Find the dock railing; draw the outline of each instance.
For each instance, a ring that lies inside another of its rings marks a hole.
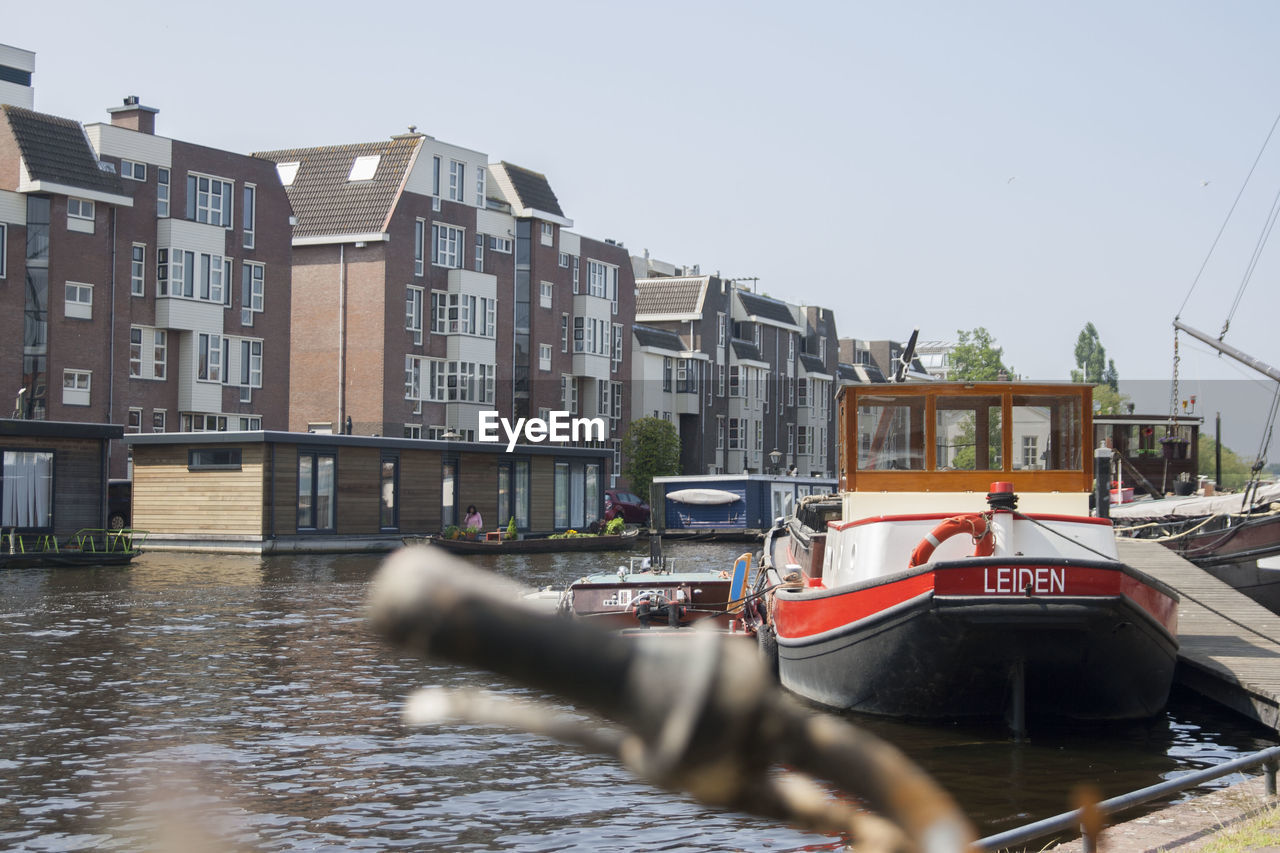
[[[1266,794],[1274,799],[1277,792],[1276,776],[1280,763],[1280,745],[1198,771],[1193,771],[1148,787],[1101,801],[1094,808],[1100,818],[1112,817],[1143,804],[1164,798],[1212,780],[1261,766],[1264,770]],[[988,851],[1000,850],[1042,838],[1057,832],[1081,833],[1086,853],[1097,850],[1097,832],[1087,825],[1090,821],[1085,820],[1085,809],[1077,809],[980,839],[976,843],[977,848]]]

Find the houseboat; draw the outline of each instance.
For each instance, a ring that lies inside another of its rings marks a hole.
[[[523,535],[585,528],[603,517],[603,483],[610,450],[545,444],[515,446],[512,451],[493,443],[316,433],[257,431],[139,434],[125,436],[133,457],[133,524],[149,530],[148,548],[253,553],[387,551],[401,546],[404,537],[438,533],[461,520],[463,507],[474,504],[486,520],[486,532],[506,529],[511,518]]]
[[[792,514],[799,499],[814,494],[832,494],[837,480],[779,474],[738,474],[734,475],[687,475],[655,477],[659,502],[655,504],[653,525],[665,535],[674,538],[710,538],[734,540],[757,540],[779,518]]]
[[[801,501],[800,512],[768,532],[757,590],[773,589],[766,624],[756,626],[763,648],[774,649],[780,682],[795,693],[826,706],[876,714],[926,718],[1007,717],[1020,731],[1029,713],[1085,719],[1141,718],[1157,713],[1166,703],[1177,658],[1177,594],[1166,585],[1118,561],[1111,522],[1091,516],[1091,387],[1081,384],[936,382],[842,387],[838,395],[840,497]]]
[[[111,565],[127,564],[139,551],[137,545],[143,537],[130,530],[108,531],[108,475],[112,440],[122,438],[123,427],[114,425],[0,418],[0,567]]]

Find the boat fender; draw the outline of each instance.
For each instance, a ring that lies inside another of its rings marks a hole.
[[[913,551],[907,568],[913,568],[928,562],[934,551],[942,542],[961,532],[967,532],[971,535],[976,546],[972,556],[979,557],[991,556],[994,549],[994,538],[986,516],[979,513],[971,513],[963,515],[954,516],[943,521],[921,540]]]

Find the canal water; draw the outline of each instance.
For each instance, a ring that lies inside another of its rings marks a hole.
[[[686,797],[651,789],[611,761],[528,735],[468,724],[409,731],[398,722],[402,699],[418,686],[480,687],[513,696],[530,694],[481,672],[402,657],[369,635],[362,616],[367,585],[381,560],[374,556],[255,557],[146,553],[126,569],[7,570],[0,579],[0,848],[19,850],[449,850],[612,851],[839,850],[842,840],[700,806]],[[1072,786],[1086,781],[1113,795],[1272,745],[1274,734],[1188,694],[1177,693],[1165,714],[1143,723],[1083,728],[1035,727],[1028,743],[1013,744],[999,726],[920,725],[856,719],[899,745],[951,790],[985,835],[1065,810]],[[488,569],[533,587],[557,586],[624,561],[622,555],[541,555],[474,559]],[[690,564],[726,566],[742,545],[670,544],[667,551]]]

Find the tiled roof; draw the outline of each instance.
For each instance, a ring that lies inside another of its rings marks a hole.
[[[734,338],[731,342],[735,357],[739,359],[747,359],[757,361],[763,360],[758,348],[752,343],[735,339]]]
[[[562,217],[564,216],[556,196],[544,175],[503,161],[498,168],[504,170],[517,196],[513,201],[519,207],[547,212]]]
[[[792,326],[797,325],[794,318],[786,304],[780,301],[739,290],[737,294],[742,305],[748,314]]]
[[[11,105],[3,105],[4,114],[14,134],[31,180],[48,182],[117,195],[123,195],[123,189],[119,175],[99,169],[98,159],[92,150],[80,124],[71,120],[36,112]]]
[[[637,345],[646,346],[680,352],[686,349],[679,335],[672,332],[642,325],[637,323],[633,325],[633,332]]]
[[[709,276],[679,278],[650,278],[637,280],[636,316],[640,317],[644,315],[694,314],[701,313],[704,295]]]
[[[841,381],[845,382],[868,383],[886,383],[888,380],[877,365],[871,364],[849,364],[841,363],[838,367]]]
[[[296,237],[378,233],[383,231],[396,202],[412,156],[421,142],[422,135],[406,134],[380,142],[259,152],[253,155],[279,163],[300,163],[292,184],[285,189],[297,219],[292,233]],[[373,179],[348,181],[356,157],[380,155]]]
[[[827,373],[826,366],[822,360],[814,355],[803,353],[799,355],[801,362],[807,371],[811,373]]]

